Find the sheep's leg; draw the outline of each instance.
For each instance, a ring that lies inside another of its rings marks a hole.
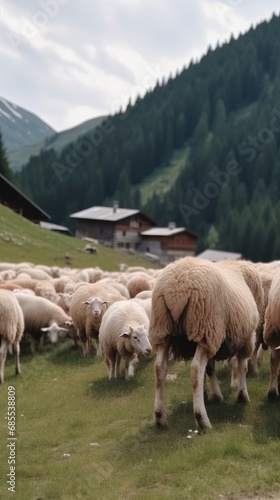
[[[280,350],[275,350],[272,346],[270,356],[270,382],[267,396],[268,396],[269,399],[273,399],[277,398],[278,394],[278,371],[280,360]]]
[[[251,376],[256,376],[258,375],[258,371],[257,366],[259,366],[261,361],[261,356],[263,351],[262,348],[262,344],[258,341],[255,346],[254,349],[253,353],[251,357],[248,361],[248,374],[253,375]]]
[[[99,341],[98,337],[95,341],[96,341],[96,355],[100,357],[101,355],[102,357],[102,353],[99,342]]]
[[[157,426],[167,426],[167,420],[165,411],[164,406],[164,400],[163,396],[164,390],[164,385],[167,373],[168,365],[169,342],[165,342],[164,344],[157,346],[157,353],[155,363],[156,386],[155,401],[155,422]]]
[[[125,357],[124,356],[125,366],[125,379],[127,380],[130,378],[134,377],[135,371],[135,367],[132,361],[131,356],[132,355]]]
[[[246,379],[247,369],[247,359],[243,357],[244,356],[239,353],[237,354],[238,364],[239,379],[238,384],[238,398],[237,398],[239,402],[248,402],[250,401],[247,389]]]
[[[108,375],[110,381],[113,377],[114,378],[115,363],[115,359],[114,356],[110,355],[110,358],[109,356],[107,357],[106,355],[106,362],[108,369]]]
[[[35,339],[33,335],[31,333],[30,336],[30,349],[33,356],[35,353]]]
[[[223,396],[221,392],[220,385],[216,374],[215,367],[215,361],[213,358],[209,360],[208,361],[206,368],[206,372],[209,378],[210,386],[213,398],[215,400],[219,402],[223,402]]]
[[[119,378],[120,374],[120,367],[121,357],[118,352],[116,355],[115,365],[114,376],[115,378]]]
[[[16,375],[20,374],[21,369],[20,368],[20,344],[19,342],[15,342],[13,345],[15,356],[15,373]]]
[[[38,349],[39,352],[42,352],[43,351],[44,341],[44,333],[42,333],[39,338]]]
[[[205,427],[210,428],[212,427],[206,412],[204,401],[204,377],[205,371],[208,361],[207,352],[199,345],[197,345],[195,354],[191,363],[191,376],[193,391],[193,408],[196,421],[200,428],[204,428]]]
[[[81,330],[77,329],[77,334],[80,340],[82,345],[83,355],[84,357],[88,357],[89,353],[89,346],[88,344],[89,342],[84,330]]]
[[[238,389],[239,385],[239,376],[238,359],[236,355],[231,358],[231,389]]]
[[[4,381],[4,368],[7,354],[8,348],[8,344],[6,340],[7,339],[1,338],[0,357],[0,383],[3,383]]]
[[[263,358],[264,350],[262,345],[261,343],[257,351],[257,364],[259,367],[261,363]]]

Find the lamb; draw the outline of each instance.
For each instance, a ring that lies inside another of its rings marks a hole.
[[[280,348],[279,350],[280,342],[280,270],[278,270],[274,276],[271,285],[268,297],[268,303],[265,314],[264,333],[264,341],[270,348],[270,381],[267,395],[269,399],[275,399],[279,394],[280,379],[278,373],[279,373],[280,357]]]
[[[22,311],[13,293],[8,290],[0,289],[0,337],[1,341],[0,354],[0,383],[4,383],[4,369],[7,353],[10,346],[13,346],[15,354],[15,373],[20,374],[20,341],[23,335],[24,327],[24,319]]]
[[[84,284],[81,286],[77,287],[72,296],[70,306],[70,313],[82,344],[83,354],[86,357],[90,355],[92,342],[93,340],[95,341],[98,355],[100,354],[98,337],[101,321],[106,310],[112,304],[117,301],[127,300],[116,290],[108,285],[99,282],[92,284]]]
[[[122,357],[125,363],[125,378],[127,379],[134,376],[135,366],[138,361],[138,354],[142,354],[146,356],[151,353],[151,345],[148,336],[149,320],[143,308],[136,302],[132,300],[122,302],[113,304],[105,313],[101,323],[99,335],[100,348],[105,358],[109,373],[109,379],[118,378],[120,374],[120,362]]]
[[[58,341],[59,333],[73,328],[73,323],[71,317],[68,315],[57,305],[45,298],[18,292],[14,294],[23,312],[25,325],[25,332],[30,334],[30,345],[31,351],[34,355],[35,349],[35,339],[39,339],[39,350],[42,350],[44,341],[44,333],[47,332],[51,343],[55,345]]]
[[[259,318],[256,302],[244,280],[233,270],[219,268],[216,264],[194,257],[185,257],[166,266],[159,275],[154,286],[152,297],[152,310],[149,334],[152,346],[157,352],[155,364],[156,382],[155,407],[155,417],[157,426],[167,426],[167,420],[163,400],[163,389],[167,370],[169,351],[172,351],[176,358],[192,359],[191,366],[191,375],[193,391],[193,407],[196,420],[201,428],[212,428],[206,412],[203,395],[204,383],[204,377],[206,366],[213,395],[222,401],[222,394],[217,380],[211,373],[215,360],[225,359],[237,354],[239,370],[239,387],[238,400],[244,402],[250,401],[246,384],[246,359],[252,355],[255,339],[255,331],[257,327]]]

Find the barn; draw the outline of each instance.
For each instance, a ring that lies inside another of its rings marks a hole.
[[[12,183],[7,179],[4,175],[0,174],[0,203],[6,206],[15,212],[19,214],[33,222],[38,224],[42,221],[46,221],[52,219],[49,215],[37,205],[33,202],[25,195]]]

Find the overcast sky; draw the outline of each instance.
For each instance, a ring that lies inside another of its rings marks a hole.
[[[0,96],[36,114],[58,131],[74,126],[85,120],[115,111],[126,104],[130,96],[142,95],[159,80],[188,65],[191,58],[196,60],[207,51],[209,45],[216,46],[218,41],[227,41],[232,33],[236,36],[263,20],[270,19],[273,13],[279,13],[280,5],[278,0],[68,0],[2,0],[0,4],[0,66],[1,70],[0,85]]]

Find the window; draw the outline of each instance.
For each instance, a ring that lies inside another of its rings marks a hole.
[[[123,231],[123,236],[126,236],[126,231]]]

